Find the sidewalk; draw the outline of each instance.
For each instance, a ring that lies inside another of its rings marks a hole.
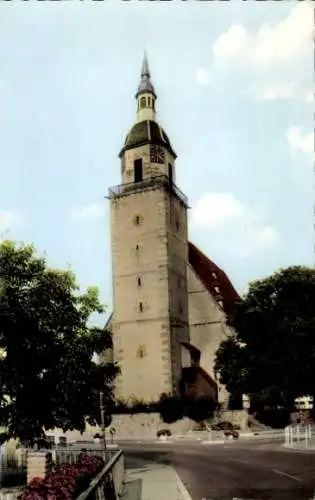
[[[161,498],[167,500],[192,500],[184,485],[173,467],[165,465],[145,462],[141,463],[136,467],[132,469],[127,469],[126,474],[126,478],[121,500],[161,500]]]

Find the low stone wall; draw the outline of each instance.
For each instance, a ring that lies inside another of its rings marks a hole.
[[[138,414],[129,414],[113,415],[111,426],[116,429],[115,439],[142,438],[155,438],[158,430],[163,429],[169,429],[172,435],[182,435],[199,427],[197,423],[187,418],[182,419],[174,423],[170,424],[164,423],[158,413],[142,413]],[[248,413],[244,410],[237,411],[225,410],[216,413],[211,422],[213,424],[223,421],[228,421],[235,425],[239,425],[242,430],[248,430]],[[78,431],[69,431],[64,434],[61,429],[56,429],[47,432],[48,435],[65,436],[68,442],[91,440],[96,433],[100,433],[101,429],[97,427],[88,426],[82,436]]]
[[[129,415],[114,415],[113,418],[112,425],[116,430],[116,436],[120,438],[126,438],[131,437],[135,438],[140,437],[155,437],[158,430],[163,429],[169,429],[172,434],[183,434],[193,429],[197,426],[196,422],[186,418],[171,424],[164,423],[157,412],[149,414],[141,413],[143,414]]]
[[[113,415],[111,426],[116,429],[115,439],[142,438],[155,438],[158,430],[163,429],[169,429],[173,435],[176,434],[183,434],[199,426],[193,421],[186,418],[171,424],[164,423],[161,419],[158,413],[143,413],[139,414],[133,414]],[[77,441],[90,441],[96,433],[101,433],[101,428],[87,425],[86,431],[82,434],[77,431],[68,431],[64,434],[61,429],[55,429],[47,431],[47,435],[53,435],[57,437],[64,435],[69,443]]]

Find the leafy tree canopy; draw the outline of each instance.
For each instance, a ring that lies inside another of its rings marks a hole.
[[[112,397],[111,390],[113,380],[118,370],[114,365],[97,366],[92,360],[93,353],[100,353],[111,347],[111,336],[100,329],[89,326],[90,316],[94,313],[102,313],[104,309],[99,301],[97,288],[90,288],[84,293],[80,293],[73,272],[49,269],[44,258],[38,257],[33,247],[6,241],[0,245],[0,353],[0,425],[6,428],[8,437],[18,437],[24,440],[32,441],[42,436],[44,429],[61,428],[65,431],[73,428],[83,431],[85,427],[85,417],[93,424],[99,417],[99,391],[104,390],[105,401],[110,402]]]
[[[313,380],[315,376],[315,270],[299,266],[294,266],[280,271],[265,279],[251,283],[247,294],[243,300],[237,304],[234,312],[227,321],[235,333],[221,344],[217,352],[215,367],[220,379],[230,392],[258,395],[269,405],[291,405],[295,398],[304,395],[313,395],[315,391]]]

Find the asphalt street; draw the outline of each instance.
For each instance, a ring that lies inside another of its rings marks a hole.
[[[152,462],[172,465],[176,470],[191,496],[193,500],[231,500],[235,499],[250,500],[313,500],[315,488],[315,452],[288,451],[280,447],[280,443],[268,442],[231,442],[224,444],[203,445],[197,442],[141,443],[128,441],[121,444],[125,452],[127,468],[143,467],[145,463]]]

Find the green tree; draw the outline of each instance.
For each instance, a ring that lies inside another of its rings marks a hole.
[[[112,399],[112,385],[118,369],[114,364],[96,366],[92,359],[94,353],[100,353],[111,347],[111,334],[89,325],[90,316],[94,313],[102,313],[104,309],[99,301],[97,288],[90,288],[84,293],[80,293],[73,273],[48,268],[44,258],[38,257],[32,246],[19,245],[8,241],[0,245],[0,349],[2,354],[0,362],[0,425],[6,428],[8,437],[18,437],[32,442],[43,435],[44,430],[60,427],[65,431],[69,429],[84,430],[86,417],[92,424],[99,419],[99,391],[103,389],[106,403],[110,407]]]
[[[259,395],[264,404],[273,407],[280,405],[288,407],[293,404],[296,397],[304,395],[314,395],[315,357],[315,270],[299,266],[294,266],[280,271],[267,278],[251,283],[246,297],[236,305],[234,312],[227,321],[236,333],[223,342],[217,352],[215,366],[221,380],[232,393],[245,393]]]

